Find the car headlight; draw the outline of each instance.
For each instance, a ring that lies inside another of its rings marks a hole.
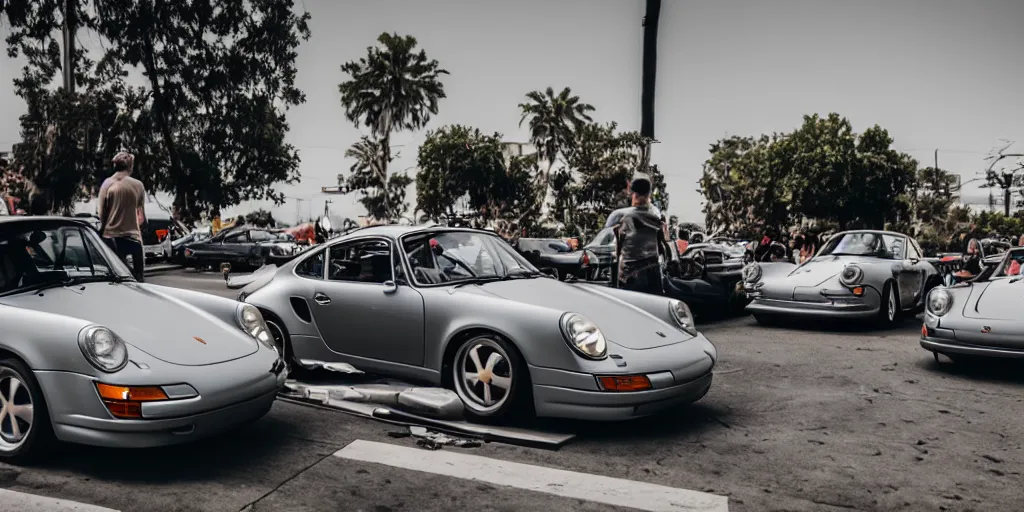
[[[936,288],[930,292],[926,303],[928,311],[932,314],[938,316],[942,316],[949,312],[953,303],[952,295],[946,289]]]
[[[749,283],[754,283],[760,280],[763,272],[761,267],[758,263],[754,262],[745,266],[742,271],[742,275],[744,282]]]
[[[684,302],[677,300],[672,300],[669,305],[669,310],[670,314],[676,323],[678,327],[691,336],[695,336],[698,334],[692,313],[688,306]]]
[[[276,351],[277,350],[272,337],[261,313],[257,308],[249,304],[240,304],[238,310],[238,321],[241,329],[263,345]]]
[[[594,323],[577,313],[566,313],[561,320],[562,331],[567,342],[573,350],[585,358],[598,360],[603,359],[607,356],[607,344],[604,335]]]
[[[85,328],[79,333],[79,346],[86,359],[96,368],[106,373],[116,373],[125,367],[128,362],[128,357],[126,345],[114,332],[105,327],[93,325]]]
[[[840,280],[844,285],[851,286],[858,284],[863,279],[864,273],[862,269],[858,266],[852,265],[846,265],[840,273]]]

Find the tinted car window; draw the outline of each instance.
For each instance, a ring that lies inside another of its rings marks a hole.
[[[242,243],[246,241],[246,234],[247,233],[243,232],[232,234],[227,236],[223,239],[225,243]]]
[[[317,254],[310,257],[296,266],[296,274],[302,277],[314,279],[323,279],[324,273],[324,264],[326,251],[319,251]]]
[[[365,240],[334,245],[329,250],[328,276],[330,280],[370,283],[383,283],[392,279],[393,275],[390,244],[383,240]]]

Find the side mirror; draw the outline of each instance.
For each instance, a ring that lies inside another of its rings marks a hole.
[[[916,265],[920,260],[917,258],[910,257],[909,260],[911,263]]]
[[[398,286],[395,281],[389,280],[382,283],[384,294],[392,294],[396,292],[398,288]]]

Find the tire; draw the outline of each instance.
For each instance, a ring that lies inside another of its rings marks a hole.
[[[463,402],[467,415],[472,419],[488,422],[533,416],[532,386],[525,362],[514,345],[498,336],[491,334],[482,334],[464,341],[455,352],[449,368],[452,388]],[[481,369],[487,371],[487,380],[471,377],[483,373]],[[507,387],[497,384],[494,377],[502,378]],[[474,360],[473,352],[477,354]]]
[[[28,464],[42,458],[54,448],[56,441],[45,400],[39,385],[30,369],[18,359],[2,359],[0,363],[0,418],[0,461],[16,464]],[[17,417],[12,415],[11,405],[20,407],[21,414]],[[10,396],[13,381],[18,381],[14,386],[14,397]],[[17,433],[10,421],[17,421]],[[26,405],[29,407],[26,418]]]
[[[291,347],[289,334],[281,321],[277,317],[261,311],[264,315],[264,319],[276,346],[286,366],[286,371],[289,375],[296,366],[293,353]]]
[[[899,302],[898,289],[892,281],[888,281],[884,285],[881,296],[881,302],[876,322],[881,327],[892,327],[900,317],[900,306]]]

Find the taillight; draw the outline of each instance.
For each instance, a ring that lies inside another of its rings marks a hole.
[[[186,248],[184,251],[184,255],[187,257],[191,257],[194,253],[195,252],[191,249]]]
[[[589,253],[584,252],[582,262],[583,265],[589,265],[590,263]]]

